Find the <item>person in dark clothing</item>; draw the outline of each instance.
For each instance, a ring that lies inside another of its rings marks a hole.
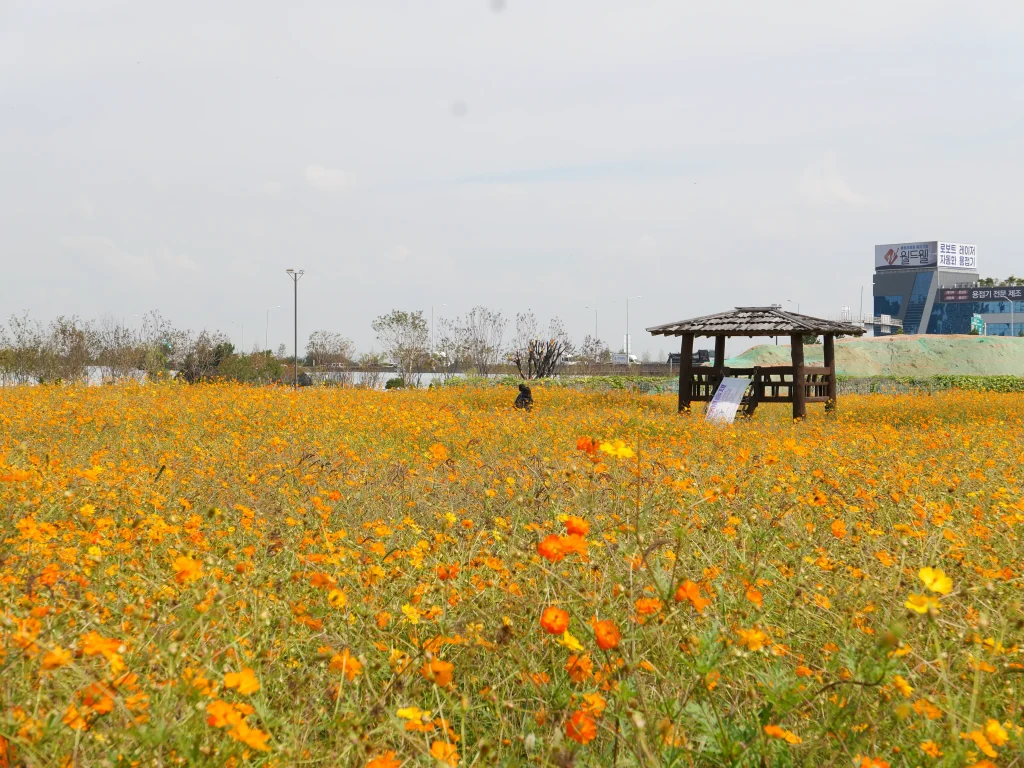
[[[523,409],[528,411],[532,409],[533,403],[532,393],[530,388],[524,384],[520,383],[519,386],[519,393],[517,396],[514,404],[516,409]]]

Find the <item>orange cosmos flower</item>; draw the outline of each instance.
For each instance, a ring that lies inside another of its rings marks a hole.
[[[568,612],[557,607],[549,606],[543,612],[540,621],[541,626],[546,632],[556,635],[560,635],[568,629],[570,618]]]
[[[586,744],[596,738],[597,732],[596,724],[593,718],[581,710],[577,710],[565,724],[565,731],[568,738],[580,744]]]
[[[41,663],[44,670],[50,671],[71,663],[72,657],[71,651],[58,647],[44,655]]]
[[[581,656],[574,655],[569,655],[565,668],[571,680],[575,682],[582,682],[589,678],[593,675],[593,664],[589,656],[585,654]]]
[[[365,768],[400,768],[401,762],[397,759],[395,751],[388,751],[378,756],[373,758],[366,763]]]
[[[180,583],[187,583],[201,578],[202,574],[202,566],[201,562],[186,556],[179,556],[173,562],[173,567],[175,571],[175,580]]]
[[[564,554],[574,553],[584,558],[587,554],[588,543],[580,534],[571,534],[570,535],[559,538],[559,546]]]
[[[662,609],[663,605],[662,600],[655,598],[640,598],[635,603],[635,608],[638,614],[642,616],[654,615]]]
[[[589,522],[582,518],[577,516],[570,516],[565,522],[566,529],[568,534],[573,535],[585,536],[589,533],[590,527]]]
[[[783,729],[776,725],[773,724],[764,726],[763,730],[766,735],[785,741],[791,744],[798,744],[802,743],[802,739],[798,736],[790,731]]]
[[[237,688],[239,693],[246,695],[256,692],[260,689],[260,684],[254,672],[251,668],[244,668],[241,672],[233,673],[227,673],[224,678],[224,684],[226,688]]]
[[[351,682],[363,672],[363,665],[351,654],[350,650],[346,648],[339,654],[334,655],[331,659],[330,666],[331,671],[340,671],[346,679]]]
[[[437,566],[436,573],[438,579],[442,581],[455,579],[459,573],[460,567],[458,563],[455,563],[450,565],[444,565],[444,564]]]
[[[688,600],[699,613],[702,613],[705,607],[710,604],[711,600],[707,598],[702,597],[699,585],[689,580],[685,580],[677,589],[674,596],[675,602],[683,602]]]
[[[598,646],[603,650],[608,650],[616,648],[619,644],[621,637],[621,633],[613,621],[609,620],[601,620],[593,622],[592,626]]]
[[[442,741],[434,741],[431,745],[430,754],[434,759],[453,767],[458,765],[460,756],[455,745]]]
[[[562,547],[560,537],[552,534],[547,536],[544,540],[539,543],[537,550],[540,555],[551,562],[556,563],[564,559],[565,553]]]
[[[453,678],[454,667],[451,663],[435,658],[424,664],[420,671],[423,677],[441,687],[445,687],[449,685]]]

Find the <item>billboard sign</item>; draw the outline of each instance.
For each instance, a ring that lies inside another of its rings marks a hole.
[[[939,300],[944,303],[968,302],[977,301],[1024,301],[1024,287],[975,287],[971,288],[951,288],[941,289],[939,293]]]
[[[611,358],[611,363],[615,365],[624,365],[628,364],[629,360],[629,356],[625,353],[612,353]]]
[[[974,244],[955,243],[939,241],[879,245],[875,245],[875,270],[883,270],[907,268],[940,268],[946,270],[977,270],[977,248]]]
[[[977,314],[973,314],[971,318],[970,327],[972,332],[976,333],[979,335],[985,335],[985,327],[986,325],[981,315]]]

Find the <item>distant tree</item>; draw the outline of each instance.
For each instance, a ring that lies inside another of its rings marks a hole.
[[[353,342],[339,333],[321,330],[313,332],[310,336],[306,346],[307,364],[312,366],[331,367],[342,365],[350,365],[353,361],[355,354],[355,346]]]
[[[588,335],[584,339],[577,355],[577,360],[583,365],[585,369],[590,369],[600,365],[609,363],[611,359],[611,352],[606,342]]]
[[[805,334],[803,337],[803,344],[808,345],[812,345],[821,344],[819,336],[812,334]]]
[[[17,384],[27,384],[40,380],[44,373],[44,355],[46,335],[42,325],[25,313],[21,316],[10,316],[7,328],[0,328],[0,339],[5,353],[0,359],[4,379]]]
[[[394,310],[387,315],[380,316],[373,321],[372,326],[387,358],[396,366],[405,385],[418,385],[420,374],[429,361],[429,323],[424,318],[422,311],[410,312]]]
[[[279,360],[285,360],[288,356],[287,349],[286,345],[282,343],[278,346],[276,355]]]
[[[385,379],[385,374],[382,369],[387,363],[386,359],[379,353],[372,352],[363,354],[358,364],[361,369],[358,381],[357,386],[370,389],[380,389]]]
[[[438,374],[446,381],[456,375],[460,371],[470,366],[469,342],[466,330],[458,318],[443,318],[439,324],[439,332],[436,344],[432,354],[431,366],[433,371]]]
[[[560,370],[566,357],[572,354],[574,350],[573,345],[560,320],[556,318],[551,320],[547,338],[540,338],[536,319],[532,312],[517,314],[515,336],[508,354],[508,359],[516,368],[521,378],[526,379],[544,378],[556,375]]]
[[[102,370],[104,380],[114,383],[132,378],[135,372],[141,368],[145,359],[145,352],[140,333],[108,314],[101,318],[97,332],[97,343],[98,347],[97,362]]]

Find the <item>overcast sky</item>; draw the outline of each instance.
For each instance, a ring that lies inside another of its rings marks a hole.
[[[0,313],[132,317],[154,309],[182,327],[217,329],[261,343],[270,306],[270,345],[291,340],[292,285],[284,269],[305,268],[300,286],[299,344],[315,329],[340,330],[365,351],[376,345],[370,320],[396,307],[449,317],[480,303],[511,315],[530,308],[543,320],[557,314],[578,339],[595,330],[614,347],[621,347],[628,295],[635,351],[669,351],[676,341],[649,338],[643,327],[745,305],[798,302],[806,314],[835,315],[843,304],[870,309],[873,244],[926,238],[977,243],[983,275],[1024,274],[1024,152],[1024,3],[1013,1],[867,0],[851,3],[744,0],[722,3],[657,0],[366,0],[239,1],[0,0]]]

